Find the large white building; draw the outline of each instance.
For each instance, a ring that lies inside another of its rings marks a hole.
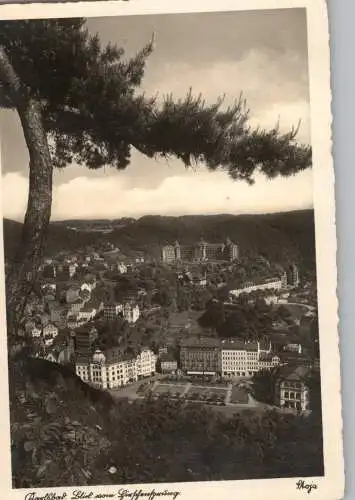
[[[107,389],[111,389],[123,386],[136,381],[141,377],[146,377],[152,375],[155,371],[156,361],[156,357],[153,352],[148,349],[143,349],[136,357],[132,356],[125,356],[119,348],[113,348],[103,352],[97,349],[91,358],[79,356],[76,362],[76,373],[83,381],[100,388]]]
[[[283,408],[299,411],[310,411],[310,390],[307,381],[307,376],[309,373],[309,368],[304,366],[296,366],[288,365],[282,367],[279,374],[276,390],[276,404]]]
[[[124,274],[127,273],[127,267],[124,262],[118,261],[117,264],[117,269],[120,274]]]
[[[136,363],[137,373],[138,377],[146,377],[152,375],[156,370],[156,365],[157,357],[150,349],[146,348],[139,353],[136,359]]]
[[[271,344],[264,346],[259,342],[245,342],[238,340],[222,341],[221,352],[221,369],[222,377],[227,378],[252,377],[254,374],[263,369],[269,369],[281,363],[279,357],[273,354],[271,350]]]
[[[279,278],[275,278],[269,279],[259,283],[252,282],[246,283],[241,287],[230,291],[229,294],[231,298],[236,298],[245,293],[248,294],[253,292],[262,290],[266,291],[271,290],[280,290],[287,286],[287,279],[286,274]]]
[[[140,312],[138,304],[134,304],[131,302],[127,302],[123,304],[113,303],[106,304],[104,307],[104,316],[107,321],[114,321],[121,313],[123,317],[128,323],[133,324],[138,320],[140,316]]]
[[[78,310],[77,317],[77,318],[79,322],[84,321],[82,322],[87,322],[95,318],[95,317],[97,313],[96,309],[91,307],[85,307],[79,311]]]
[[[41,329],[36,326],[34,326],[30,329],[30,333],[33,338],[37,338],[41,337],[42,333]]]
[[[129,302],[125,303],[127,304],[124,304],[122,313],[125,320],[129,323],[133,324],[138,320],[140,316],[140,312],[138,304],[133,304]]]

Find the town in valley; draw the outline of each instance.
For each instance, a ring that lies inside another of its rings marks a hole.
[[[298,261],[271,262],[262,256],[245,256],[238,240],[210,241],[202,235],[196,235],[195,241],[161,241],[158,252],[154,256],[148,251],[127,252],[106,239],[95,246],[85,245],[81,248],[48,253],[38,271],[35,287],[27,304],[19,335],[31,350],[31,356],[67,366],[85,383],[110,393],[115,399],[138,400],[146,398],[178,400],[187,405],[207,406],[228,416],[245,410],[260,412],[272,409],[282,413],[311,414],[314,386],[310,381],[319,371],[319,348],[316,279],[304,274]],[[68,222],[68,230],[75,235],[84,229]],[[110,234],[110,224],[106,221],[101,233]]]

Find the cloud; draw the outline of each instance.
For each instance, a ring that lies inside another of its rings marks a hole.
[[[1,183],[1,193],[3,216],[14,219],[22,218],[25,212],[27,203],[28,193],[28,180],[24,177],[17,173],[9,173],[2,176]]]
[[[150,75],[148,66],[146,73],[146,79],[144,89],[150,94],[154,94],[158,88],[160,97],[169,93],[177,97],[184,97],[191,86],[195,94],[201,93],[208,102],[215,102],[219,96],[225,95],[225,103],[230,104],[242,94],[246,98],[252,121],[267,127],[273,126],[279,117],[283,126],[288,129],[302,119],[302,140],[309,143],[309,115],[308,76],[305,70],[302,58],[295,52],[285,50],[282,54],[269,50],[253,49],[246,52],[241,60],[213,61],[209,64],[199,65],[192,65],[188,63],[172,62],[163,64],[158,74]],[[265,117],[269,118],[266,122]]]
[[[233,182],[222,172],[208,173],[202,168],[197,172],[187,171],[179,160],[150,160],[134,150],[131,164],[124,172],[118,172],[113,169],[90,171],[82,167],[72,166],[54,174],[53,218],[83,218],[137,216],[149,213],[169,214],[230,212],[235,213],[250,213],[289,210],[312,206],[312,171],[303,172],[292,178],[269,181],[259,177],[254,187]],[[234,55],[232,50],[228,50],[228,57],[219,47],[220,59],[216,56],[199,61],[169,57],[167,53],[152,65],[148,64],[142,89],[149,95],[154,95],[158,88],[160,96],[172,92],[175,97],[183,97],[191,86],[195,93],[201,92],[207,102],[214,102],[218,96],[225,94],[225,104],[232,103],[242,91],[250,110],[251,126],[273,127],[279,120],[281,131],[287,131],[301,120],[298,138],[301,143],[310,143],[310,112],[308,90],[308,76],[303,51],[289,50],[287,45],[282,51],[258,46]],[[3,141],[2,154],[3,182],[2,186],[4,215],[13,218],[22,218],[26,207],[28,191],[27,171],[28,156],[18,118],[14,113],[2,114],[2,131]]]
[[[83,177],[78,177],[65,184],[55,187],[53,199],[52,219],[79,218],[118,218],[124,216],[140,216],[146,214],[178,215],[186,214],[227,213],[260,213],[307,208],[312,206],[312,171],[305,171],[290,179],[276,179],[271,181],[260,178],[254,186],[250,187],[240,182],[232,182],[225,173],[194,172],[190,171],[187,175],[166,178],[157,188],[148,190],[141,187],[126,188],[120,178],[103,177],[99,179],[90,179]],[[11,173],[4,176],[2,189],[5,194],[3,208],[5,217],[22,219],[25,209],[25,201],[28,187],[27,180],[17,174]]]

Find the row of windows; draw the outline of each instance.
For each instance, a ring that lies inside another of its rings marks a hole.
[[[224,376],[233,376],[242,377],[251,376],[257,371],[237,371],[229,372],[225,371],[224,374]]]
[[[222,349],[222,356],[228,356],[232,357],[239,356],[246,356],[244,355],[255,357],[258,355],[258,351],[256,350],[251,351],[247,351],[244,349],[228,351],[226,351]]]
[[[125,377],[122,375],[114,375],[108,380],[112,380],[114,381],[116,380],[121,381],[128,378],[129,377]],[[102,381],[102,376],[94,373],[92,378],[94,382],[101,381]],[[87,376],[86,378],[88,378]]]
[[[290,392],[286,391],[284,394],[284,399],[295,399],[300,400],[301,398],[301,394],[298,392]]]
[[[219,364],[217,361],[213,360],[182,360],[182,365],[187,366],[192,366],[196,365],[203,366],[219,366]]]
[[[254,368],[264,368],[269,366],[273,366],[272,363],[262,363],[258,362],[254,363],[246,362],[247,363],[242,363],[238,362],[240,363],[222,363],[222,370],[225,368],[233,368],[237,370],[239,365],[242,369],[246,369],[246,370]]]
[[[222,354],[222,359],[246,359],[247,357],[246,353],[240,353],[242,354],[237,353],[239,354],[233,354],[235,355],[229,354]]]
[[[290,401],[286,401],[284,405],[285,408],[290,408],[300,410],[302,409],[301,404],[301,403],[297,401],[296,402]],[[308,405],[305,405],[305,409],[308,409]]]

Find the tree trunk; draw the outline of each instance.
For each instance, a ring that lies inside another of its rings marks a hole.
[[[21,83],[18,79],[4,50],[0,49],[0,78],[7,86],[12,99],[20,118],[29,154],[29,191],[27,208],[21,238],[18,249],[11,263],[11,267],[6,280],[6,303],[8,338],[16,336],[28,298],[32,290],[42,260],[44,243],[50,219],[52,199],[52,184],[53,168],[48,146],[47,136],[44,130],[40,102],[24,94]]]

